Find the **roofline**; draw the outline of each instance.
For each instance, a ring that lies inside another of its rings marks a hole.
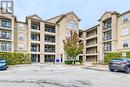
[[[107,11],[105,12],[104,13],[98,20],[99,22],[101,20],[103,16],[107,13],[111,13],[113,15],[114,14],[119,15],[121,14],[115,11]]]
[[[96,27],[100,26],[99,25],[99,24],[92,27],[85,30],[83,31],[86,32],[93,30],[98,28]]]
[[[36,14],[31,14],[33,15],[26,16],[26,18],[30,18],[33,19],[30,17],[34,16],[38,16],[36,17],[40,18],[35,20],[39,20],[43,21],[43,19]]]
[[[124,12],[117,16],[121,16],[126,14],[130,12],[130,10],[129,10],[125,12]]]
[[[21,23],[26,24],[26,22],[20,21],[16,21],[17,23]]]
[[[77,17],[78,21],[81,21],[81,19],[79,19],[79,17],[72,11],[70,11],[70,12],[56,16],[46,20],[44,21],[48,21],[56,18],[61,16],[62,17],[58,20],[59,23],[59,20],[60,20],[65,16],[71,13],[72,13]]]

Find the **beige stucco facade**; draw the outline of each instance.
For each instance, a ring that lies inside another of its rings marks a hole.
[[[76,58],[78,58],[83,61],[88,62],[97,62],[102,63],[104,59],[104,55],[109,52],[128,51],[130,51],[130,11],[126,12],[121,14],[116,12],[105,12],[99,20],[97,25],[88,29],[84,30],[79,30],[79,25],[80,19],[74,14],[76,13],[71,12],[54,17],[47,20],[42,20],[39,16],[35,15],[27,16],[25,22],[21,22],[17,20],[16,16],[14,16],[7,14],[0,14],[0,51],[5,52],[25,52],[30,54],[32,62],[40,63],[51,62],[55,60],[57,58],[61,58],[63,62],[67,58],[64,52],[63,44],[63,40],[67,37],[70,36],[70,31],[76,30],[79,34],[79,38],[84,42],[84,47],[83,52]]]
[[[84,50],[83,54],[79,54],[84,56],[81,56],[87,60],[85,61],[91,62],[97,62],[102,63],[104,59],[104,55],[107,53],[112,52],[120,52],[124,51],[122,52],[130,51],[130,44],[129,46],[130,42],[130,11],[128,11],[126,12],[121,14],[116,12],[105,12],[102,16],[98,21],[98,25],[95,26],[91,28],[84,31],[81,31],[81,32],[83,36],[84,37],[80,39],[85,39],[87,40],[83,40],[88,43],[92,42],[93,44],[92,46],[91,44],[88,46],[85,43],[84,45],[88,47],[90,47],[92,48],[90,49],[94,51],[92,53],[87,53],[88,49]],[[97,32],[97,34],[91,34],[93,35],[89,38],[84,35],[91,32],[95,33],[93,32],[96,32],[94,30],[98,31]],[[97,42],[98,43],[93,43],[94,39],[94,37]],[[88,56],[92,55],[91,56],[91,57]],[[95,47],[96,49],[94,49]],[[93,50],[97,50],[95,51]],[[96,57],[96,61],[95,60]]]
[[[31,55],[31,59],[33,63],[37,63],[54,62],[55,60],[55,58],[61,58],[63,62],[66,58],[63,47],[63,39],[64,41],[65,37],[70,36],[70,31],[72,31],[74,30],[78,32],[79,27],[79,23],[80,19],[72,12],[68,12],[70,13],[63,14],[47,20],[42,20],[39,16],[35,15],[27,16],[25,22],[22,22],[18,21],[16,17],[8,14],[0,14],[0,19],[2,27],[0,27],[0,30],[1,36],[4,37],[0,39],[0,41],[1,51],[6,52],[25,52],[30,54]],[[5,32],[3,33],[1,33],[1,32]]]

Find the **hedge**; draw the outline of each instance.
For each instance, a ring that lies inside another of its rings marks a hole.
[[[69,65],[73,64],[73,60],[67,60],[63,62],[67,65]],[[81,64],[82,64],[82,61],[80,60],[74,60],[75,64],[77,62]]]
[[[7,64],[10,65],[23,64],[30,64],[31,63],[30,59],[30,55],[28,53],[24,53],[12,52],[0,52],[0,59],[4,59],[7,60]]]
[[[112,52],[105,54],[104,61],[105,64],[107,64],[112,60],[110,59],[117,58],[123,58],[122,55],[122,53],[126,53],[126,57],[124,58],[130,58],[130,52]]]

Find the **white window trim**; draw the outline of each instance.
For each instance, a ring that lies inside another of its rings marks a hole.
[[[77,29],[78,28],[77,24],[73,21],[68,21],[67,24],[67,28],[70,29]]]
[[[20,33],[18,36],[18,40],[23,41],[24,41],[24,34]],[[20,39],[21,36],[23,39]]]
[[[125,23],[129,21],[129,19],[128,15],[124,15],[122,18],[123,23]],[[126,19],[127,17],[127,21],[123,21]]]
[[[129,34],[129,30],[127,26],[126,28],[123,28],[122,31],[121,35],[124,36],[124,35],[128,35]]]
[[[19,50],[23,50],[24,49],[24,45],[23,44],[19,44],[18,48]]]

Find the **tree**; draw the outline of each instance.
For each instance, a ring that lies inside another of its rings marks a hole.
[[[72,58],[73,62],[74,65],[75,63],[76,58],[83,50],[84,46],[83,42],[79,40],[79,37],[77,32],[75,31],[71,31],[71,33],[70,37],[66,37],[65,41],[64,39],[63,42],[64,46],[64,50],[67,56],[71,58]]]

